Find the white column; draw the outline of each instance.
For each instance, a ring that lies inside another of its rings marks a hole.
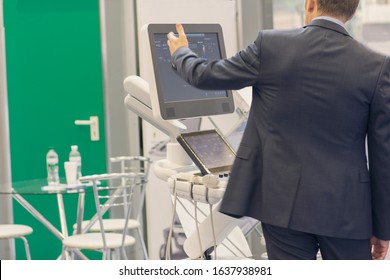
[[[5,32],[3,14],[3,0],[0,0],[0,191],[11,191],[11,178],[10,155],[9,131],[8,114],[8,101],[7,90],[6,67],[5,44]],[[0,224],[9,223],[13,223],[12,200],[11,195],[0,195]],[[0,259],[13,259],[15,256],[14,241],[1,241],[0,246]]]

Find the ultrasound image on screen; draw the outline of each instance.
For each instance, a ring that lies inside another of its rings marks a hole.
[[[172,68],[171,63],[171,57],[167,43],[167,33],[156,33],[154,36],[154,40],[157,58],[158,59],[159,83],[160,87],[159,90],[163,92],[163,98],[164,102],[185,101],[228,97],[226,91],[199,90],[190,85],[177,75]],[[209,61],[220,59],[221,55],[218,42],[218,35],[215,33],[190,33],[186,34],[189,44],[189,48],[199,56]]]
[[[208,134],[195,135],[191,136],[189,135],[185,136],[185,139],[194,152],[208,169],[218,168],[225,166],[230,166],[234,163],[235,156],[231,149],[226,145],[220,136],[216,133],[206,133]]]

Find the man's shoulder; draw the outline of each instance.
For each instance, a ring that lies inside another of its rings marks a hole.
[[[370,58],[373,60],[385,61],[386,59],[386,55],[374,49],[370,46],[361,42],[357,41],[358,40],[353,40],[354,48],[357,52],[362,53],[360,54],[367,58],[367,59]]]
[[[285,43],[287,39],[288,40],[290,39],[297,38],[303,31],[304,33],[304,29],[302,26],[301,28],[287,29],[269,29],[260,31],[256,41],[258,45],[261,44],[262,41],[266,41],[271,43],[273,42],[277,42],[281,41]]]
[[[304,31],[304,27],[299,27],[301,28],[282,29],[268,29],[260,31],[260,33],[266,36],[280,36],[282,37],[294,35],[302,33]]]

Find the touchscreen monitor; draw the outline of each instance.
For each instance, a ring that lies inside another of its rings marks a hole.
[[[148,24],[148,33],[152,59],[157,97],[158,101],[153,104],[158,104],[158,108],[153,108],[153,110],[158,109],[162,118],[167,120],[172,119],[179,119],[231,113],[235,110],[231,91],[227,90],[203,90],[197,89],[190,85],[178,76],[173,69],[171,65],[171,57],[167,43],[167,34],[172,31],[176,30],[174,24]],[[199,56],[209,61],[220,59],[226,57],[221,25],[216,24],[183,24],[189,44],[189,48]]]
[[[235,151],[228,143],[224,137],[215,130],[206,130],[202,131],[187,133],[183,133],[178,136],[177,140],[200,170],[203,175],[211,173],[229,173],[235,159]]]

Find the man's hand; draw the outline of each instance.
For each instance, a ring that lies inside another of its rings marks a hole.
[[[173,32],[170,32],[167,36],[168,40],[167,42],[170,50],[171,56],[178,48],[183,47],[188,47],[188,43],[187,38],[182,25],[180,24],[176,24],[176,28],[178,35],[178,37],[175,36]]]
[[[372,259],[375,260],[384,260],[386,256],[387,252],[389,248],[389,241],[387,240],[381,240],[374,236],[371,238],[372,252]]]

